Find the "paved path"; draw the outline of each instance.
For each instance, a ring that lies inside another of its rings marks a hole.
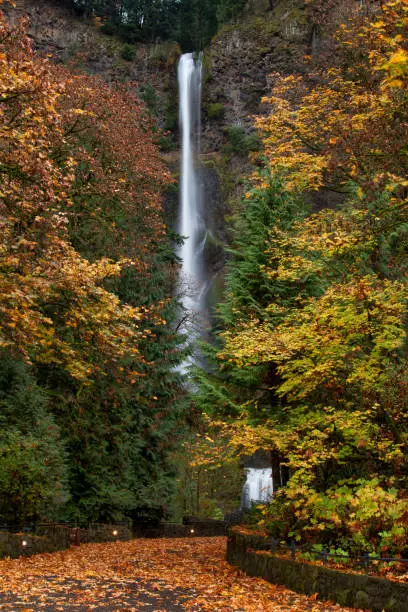
[[[306,597],[256,578],[251,578],[224,562],[226,538],[212,538],[156,539],[139,539],[126,542],[81,545],[62,552],[0,561],[0,610],[32,612],[109,611],[128,611],[175,612],[188,610],[195,611],[242,612],[338,612],[346,609],[333,604],[316,601],[316,597]]]
[[[99,580],[88,581],[84,580],[62,579],[53,575],[43,576],[41,583],[42,594],[33,594],[29,587],[25,592],[15,593],[0,593],[0,609],[12,611],[16,610],[54,612],[60,610],[67,612],[90,610],[96,611],[139,610],[165,610],[171,612],[184,612],[188,609],[201,610],[199,606],[188,607],[189,602],[195,597],[195,593],[186,589],[167,589],[165,583],[155,582],[144,582],[140,580],[113,581]]]

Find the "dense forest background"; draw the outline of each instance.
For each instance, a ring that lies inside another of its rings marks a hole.
[[[231,19],[244,5],[244,0],[126,0],[122,2],[110,1],[64,0],[64,4],[74,9],[81,14],[94,15],[102,20],[102,32],[119,35],[126,43],[145,42],[153,42],[157,40],[170,40],[178,42],[184,51],[197,51],[203,49],[210,41],[221,25]]]

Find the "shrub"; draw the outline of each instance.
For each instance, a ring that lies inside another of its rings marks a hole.
[[[120,54],[122,58],[126,61],[133,61],[135,57],[135,48],[131,45],[127,43],[126,42],[123,46]]]
[[[157,115],[159,102],[159,97],[154,88],[151,82],[147,82],[140,90],[139,95],[150,111],[152,115]]]
[[[244,128],[237,125],[227,127],[226,133],[229,143],[229,150],[246,156],[250,152],[259,150],[260,144],[260,139],[257,133],[253,132],[247,135]]]
[[[158,141],[158,147],[159,145],[161,151],[167,152],[175,149],[176,145],[172,137],[171,133],[167,132],[164,132],[159,136]]]
[[[207,107],[207,114],[208,118],[217,120],[222,119],[225,115],[225,108],[223,104],[219,103],[210,103]]]
[[[117,29],[114,24],[110,22],[106,22],[100,27],[100,31],[106,35],[111,36],[113,36],[116,32]]]

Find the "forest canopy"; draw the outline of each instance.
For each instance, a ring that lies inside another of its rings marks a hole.
[[[144,42],[154,42],[158,40],[170,40],[178,42],[184,51],[195,51],[203,49],[215,34],[222,24],[230,20],[244,6],[244,0],[125,0],[121,3],[114,0],[63,0],[63,3],[82,13],[99,17],[102,21],[102,28],[105,33],[120,35],[127,43]]]

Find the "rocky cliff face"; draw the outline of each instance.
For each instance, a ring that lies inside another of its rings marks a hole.
[[[63,6],[59,6],[51,0],[15,0],[13,7],[3,7],[12,23],[22,17],[27,17],[29,22],[29,34],[33,38],[36,48],[53,55],[57,61],[66,63],[77,57],[84,69],[94,74],[101,74],[107,81],[128,79],[142,82],[148,77],[155,75],[162,77],[163,73],[177,61],[179,50],[177,43],[138,44],[135,48],[135,60],[127,61],[121,57],[123,43],[117,39],[101,33],[99,21],[86,17],[81,17]]]
[[[244,12],[233,22],[223,27],[204,54],[203,123],[202,147],[203,151],[203,163],[207,169],[207,178],[213,185],[218,183],[217,197],[207,202],[208,220],[214,241],[218,248],[209,250],[209,269],[222,285],[222,275],[216,272],[222,270],[225,262],[225,255],[218,245],[230,242],[229,220],[239,208],[243,190],[242,177],[251,172],[251,165],[248,159],[248,153],[257,148],[257,139],[253,127],[253,116],[265,112],[260,99],[269,93],[271,85],[271,73],[289,74],[301,70],[301,56],[311,52],[313,36],[313,25],[308,21],[303,0],[248,0]]]
[[[134,58],[129,61],[125,56],[123,43],[118,39],[102,34],[98,22],[86,17],[80,17],[63,6],[58,6],[50,0],[16,0],[14,8],[6,5],[2,9],[7,13],[11,23],[22,17],[28,18],[28,31],[38,51],[52,56],[56,62],[65,63],[74,62],[78,67],[92,74],[99,74],[108,82],[133,82],[139,91],[148,90],[148,103],[159,118],[162,127],[172,127],[177,124],[177,104],[175,70],[180,51],[176,43],[166,43],[149,45],[139,44],[134,47]]]
[[[225,139],[225,128],[232,126],[241,126],[248,132],[252,126],[252,115],[262,113],[261,99],[269,90],[269,74],[276,72],[287,74],[295,72],[299,69],[301,57],[310,50],[312,42],[312,26],[307,20],[303,0],[249,0],[242,15],[232,23],[225,26],[217,35],[205,55],[206,80],[204,92],[204,115],[205,119],[203,144],[207,152],[217,150]]]
[[[245,10],[234,22],[223,27],[205,53],[205,79],[203,107],[204,128],[203,149],[205,153],[218,151],[225,140],[225,128],[231,126],[243,126],[248,132],[252,124],[251,115],[262,112],[261,98],[268,90],[268,75],[274,72],[290,73],[296,71],[300,58],[310,49],[312,38],[311,24],[307,22],[303,0],[248,0]],[[82,18],[49,0],[17,0],[14,8],[8,9],[11,22],[24,15],[29,19],[29,32],[37,49],[53,55],[56,61],[66,63],[75,59],[80,67],[93,74],[101,74],[106,81],[133,81],[140,87],[151,85],[157,97],[156,104],[162,126],[176,130],[176,75],[175,66],[180,52],[178,46],[173,43],[150,45],[139,44],[134,47],[134,60],[128,61],[123,58],[123,45],[118,39],[101,34],[97,23],[88,18]]]

